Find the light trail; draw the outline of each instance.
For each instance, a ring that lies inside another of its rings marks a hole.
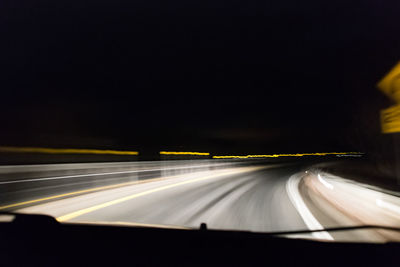
[[[400,214],[400,207],[394,204],[384,201],[380,199],[376,199],[376,202],[377,206],[381,207],[396,213],[399,214]]]
[[[210,154],[211,153],[203,152],[183,152],[167,151],[160,151],[159,154],[162,155],[192,155],[205,156],[209,156]]]
[[[292,157],[313,156],[317,156],[338,155],[361,155],[364,153],[358,152],[327,152],[323,153],[306,153],[286,154],[282,154],[252,155],[237,155],[217,156],[213,156],[214,159],[224,159],[237,158],[241,159],[254,158],[267,158],[288,157]]]
[[[326,187],[332,190],[333,190],[333,185],[329,183],[324,179],[319,175],[321,174],[318,174],[318,180]]]
[[[52,177],[45,177],[29,179],[14,180],[8,181],[4,181],[0,182],[0,185],[7,184],[21,183],[34,182],[49,180],[69,179],[72,178],[88,177],[97,176],[113,175],[122,174],[143,173],[147,172],[162,171],[177,170],[188,169],[203,168],[208,166],[200,165],[193,165],[195,166],[185,167],[187,166],[181,167],[162,168],[150,169],[142,169],[127,171],[110,172],[102,173],[81,174],[75,175],[60,176]],[[219,166],[225,166],[222,164],[218,164],[220,165],[213,165],[214,167]]]
[[[286,188],[289,198],[296,209],[302,218],[304,222],[310,230],[323,230],[324,228],[313,215],[306,205],[299,191],[299,186],[301,179],[298,175],[294,175],[289,178],[286,184]],[[327,232],[315,232],[311,234],[316,238],[322,239],[333,240],[333,237]]]
[[[97,154],[120,155],[139,155],[139,151],[126,151],[110,150],[88,149],[74,149],[56,148],[52,148],[30,147],[19,147],[5,146],[1,146],[0,148],[0,152],[21,153],[32,153],[55,154]]]

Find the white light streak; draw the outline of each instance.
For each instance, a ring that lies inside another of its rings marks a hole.
[[[324,179],[319,175],[321,174],[318,174],[318,180],[326,187],[332,190],[333,190],[333,185],[329,183]]]
[[[291,176],[286,184],[286,188],[288,196],[292,203],[299,213],[307,227],[311,230],[320,230],[325,229],[312,214],[304,202],[300,194],[299,189],[299,183],[301,178],[295,175]],[[322,239],[333,240],[333,238],[328,232],[322,231],[324,232],[317,232],[311,233],[315,238]]]
[[[400,214],[400,207],[394,204],[384,201],[380,199],[376,199],[376,205],[382,208],[384,208],[391,211],[396,213],[399,214]]]

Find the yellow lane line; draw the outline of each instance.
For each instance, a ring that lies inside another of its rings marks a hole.
[[[28,204],[36,203],[44,201],[49,200],[60,198],[68,196],[71,196],[79,194],[93,192],[108,189],[131,185],[145,183],[164,180],[172,178],[174,178],[174,176],[169,176],[171,177],[166,177],[150,179],[145,180],[128,182],[105,186],[98,187],[89,189],[83,190],[57,195],[47,197],[28,201],[11,204],[4,206],[0,206],[0,210],[10,208],[16,207]]]
[[[20,147],[4,146],[0,146],[0,152],[23,153],[34,153],[57,154],[100,154],[123,155],[139,155],[139,152],[135,151],[124,151],[110,150],[88,149],[70,149],[52,148],[30,147]]]
[[[210,155],[210,153],[202,152],[182,152],[166,151],[160,151],[160,155],[195,155],[206,156]]]
[[[219,173],[189,180],[160,187],[145,191],[121,198],[100,204],[87,208],[76,211],[57,218],[58,221],[66,221],[85,214],[107,207],[113,205],[133,199],[153,193],[162,191],[168,189],[192,183],[206,180],[218,177],[223,176],[234,174],[238,174],[243,172],[247,172],[262,168],[263,167],[252,167],[248,168],[240,168],[242,169],[227,172]]]
[[[104,221],[97,221],[93,222],[89,221],[81,221],[77,222],[69,222],[69,224],[77,224],[82,225],[80,224],[99,225],[110,225],[115,226],[113,225],[129,226],[146,227],[157,228],[176,229],[188,230],[192,230],[193,228],[181,226],[169,225],[151,224],[143,223],[131,222],[111,221],[112,222]]]

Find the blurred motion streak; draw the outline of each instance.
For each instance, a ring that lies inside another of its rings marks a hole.
[[[399,226],[400,204],[400,199],[393,191],[389,191],[376,187],[371,187],[368,185],[360,183],[327,173],[321,173],[318,177],[315,175],[309,175],[305,177],[304,184],[308,188],[314,193],[323,198],[323,202],[318,198],[313,201],[319,200],[318,205],[323,205],[326,209],[329,205],[341,213],[335,218],[342,224],[350,223],[355,224],[391,226]],[[374,239],[379,238],[383,241],[398,239],[400,235],[391,233],[387,233],[381,232],[379,236],[369,237]],[[333,187],[331,188],[322,183],[319,177],[321,177]],[[347,218],[350,221],[346,222]]]
[[[110,150],[88,149],[72,149],[50,148],[28,147],[20,147],[4,146],[0,146],[0,152],[21,153],[34,153],[57,154],[98,154],[121,155],[139,155],[139,152],[135,151],[124,151]]]
[[[328,188],[332,190],[333,189],[333,185],[332,185],[322,178],[320,174],[318,174],[318,178],[321,183]]]
[[[396,102],[396,103],[400,103],[400,62],[398,62],[391,70],[377,85],[378,88],[390,98]]]
[[[381,121],[382,133],[391,133],[400,132],[400,105],[396,105],[396,106],[381,110]]]
[[[299,185],[301,180],[301,176],[296,175],[292,175],[286,183],[286,188],[287,194],[289,198],[293,205],[297,210],[304,222],[310,230],[320,230],[325,229],[314,216],[308,208],[303,199],[300,193],[299,189]],[[316,232],[312,234],[313,236],[320,239],[333,240],[333,237],[327,232]]]
[[[317,156],[336,155],[350,155],[354,154],[358,155],[362,155],[364,153],[358,152],[329,152],[325,153],[315,153],[287,154],[281,154],[261,155],[253,155],[233,156],[213,156],[214,159],[218,159],[237,158],[241,158],[239,159],[248,158],[267,158],[286,157],[293,157],[312,156]]]
[[[18,165],[0,166],[0,210],[8,209],[21,206],[83,194],[152,182],[159,182],[173,178],[179,175],[191,173],[198,173],[209,170],[211,166],[213,170],[230,168],[236,165],[227,161],[222,163],[203,159],[195,161],[175,161],[163,162],[159,161],[147,162],[74,163],[58,164]]]
[[[390,71],[377,85],[378,88],[391,99],[398,104],[386,109],[381,110],[381,123],[382,133],[391,133],[400,132],[400,61]]]
[[[400,207],[398,207],[398,206],[388,202],[384,201],[380,199],[376,199],[376,203],[379,207],[388,209],[389,210],[398,214],[400,214]]]
[[[143,196],[149,195],[149,194],[162,191],[168,189],[197,182],[217,178],[223,176],[227,176],[241,173],[250,172],[258,169],[262,169],[264,167],[243,167],[245,168],[240,168],[232,170],[232,169],[225,170],[212,174],[206,176],[202,176],[188,180],[158,187],[138,193],[120,198],[93,206],[83,209],[58,217],[57,218],[58,221],[66,221],[82,215],[88,213],[110,206],[120,203]]]
[[[114,188],[127,186],[129,185],[145,183],[163,180],[168,179],[164,177],[160,177],[162,178],[148,179],[150,180],[135,181],[111,185],[92,188],[89,189],[76,191],[63,194],[55,195],[43,198],[35,199],[33,200],[16,203],[11,204],[3,206],[0,206],[0,210],[16,207],[24,205],[36,203],[45,201],[50,200],[61,198],[68,196],[72,196],[87,193],[94,192],[102,190],[110,189]]]
[[[160,155],[192,155],[205,156],[209,156],[210,154],[211,153],[201,152],[181,152],[165,151],[160,151]]]

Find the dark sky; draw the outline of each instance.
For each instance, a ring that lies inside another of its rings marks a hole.
[[[10,1],[0,3],[1,65],[1,144],[14,145],[95,147],[99,148],[204,150],[222,153],[272,153],[359,149],[359,140],[354,140],[367,124],[373,132],[379,132],[379,110],[391,104],[375,87],[376,82],[400,59],[400,44],[399,1],[256,1],[131,1],[98,0],[94,1]]]

